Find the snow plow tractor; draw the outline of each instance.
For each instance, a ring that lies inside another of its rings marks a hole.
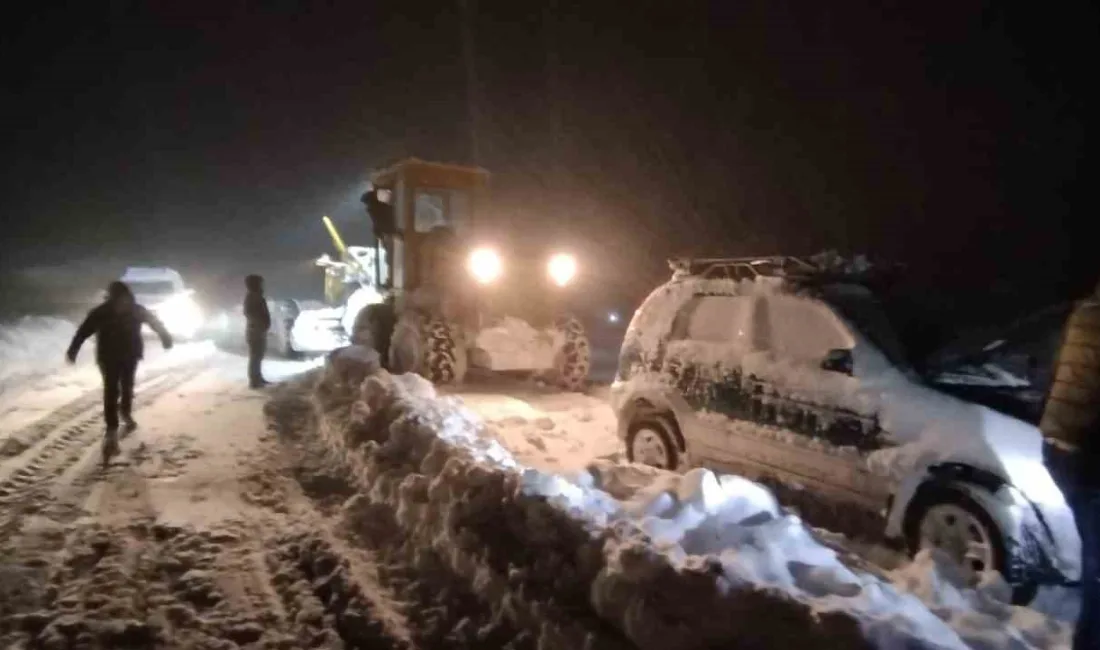
[[[417,372],[437,385],[461,382],[469,369],[541,374],[567,390],[581,390],[586,386],[590,361],[589,342],[583,325],[566,310],[578,270],[575,258],[561,250],[525,251],[498,249],[482,240],[476,217],[486,198],[489,173],[479,168],[407,159],[370,175],[371,189],[362,197],[376,237],[373,277],[382,279],[383,302],[367,305],[358,312],[351,335],[353,342],[374,347],[393,372]]]

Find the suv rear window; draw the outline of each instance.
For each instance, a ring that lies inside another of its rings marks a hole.
[[[672,340],[688,340],[704,342],[731,342],[745,336],[746,322],[751,312],[752,301],[748,297],[708,295],[694,297],[685,304],[677,315],[672,328]]]

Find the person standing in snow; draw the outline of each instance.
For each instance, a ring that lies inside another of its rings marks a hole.
[[[96,335],[96,359],[103,378],[104,415],[106,430],[103,449],[104,459],[108,459],[118,451],[119,412],[127,433],[136,429],[137,425],[132,416],[132,409],[136,369],[143,356],[144,346],[141,327],[147,323],[159,336],[165,349],[170,350],[173,345],[172,338],[160,320],[147,309],[137,303],[129,287],[122,282],[116,281],[109,285],[105,302],[91,310],[74,335],[66,355],[69,363],[73,364],[84,341],[92,335]]]
[[[263,278],[258,275],[248,275],[245,280],[247,291],[243,306],[246,323],[246,339],[249,353],[248,370],[249,384],[251,388],[261,388],[269,383],[262,376],[262,363],[266,350],[266,343],[267,335],[271,325],[271,317],[263,291]]]
[[[1051,473],[1062,490],[1073,513],[1081,540],[1081,608],[1072,646],[1073,650],[1100,650],[1100,284],[1093,295],[1077,304],[1066,325],[1040,427],[1044,436],[1044,454]]]

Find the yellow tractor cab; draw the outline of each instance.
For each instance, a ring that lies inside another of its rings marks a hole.
[[[394,372],[416,372],[437,383],[461,382],[470,367],[491,371],[526,371],[549,374],[564,388],[577,391],[586,385],[590,355],[588,338],[580,321],[567,313],[568,298],[578,278],[578,263],[571,254],[551,246],[539,251],[512,252],[481,239],[478,220],[486,207],[490,174],[482,168],[407,159],[370,174],[371,189],[362,197],[377,241],[371,276],[378,279],[385,302],[364,306],[355,321],[351,340],[377,348]]]

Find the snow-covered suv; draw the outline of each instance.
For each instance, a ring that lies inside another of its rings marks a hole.
[[[1041,433],[1033,425],[936,391],[907,364],[906,357],[874,295],[856,276],[826,271],[806,261],[785,258],[693,260],[674,263],[674,278],[651,293],[634,315],[623,342],[611,399],[630,460],[673,469],[699,464],[743,474],[773,484],[782,499],[802,508],[804,516],[848,533],[877,534],[905,543],[912,552],[933,545],[953,556],[972,575],[995,568],[1015,587],[1017,601],[1029,600],[1038,584],[1078,580],[1080,539],[1064,497],[1043,465]]]

